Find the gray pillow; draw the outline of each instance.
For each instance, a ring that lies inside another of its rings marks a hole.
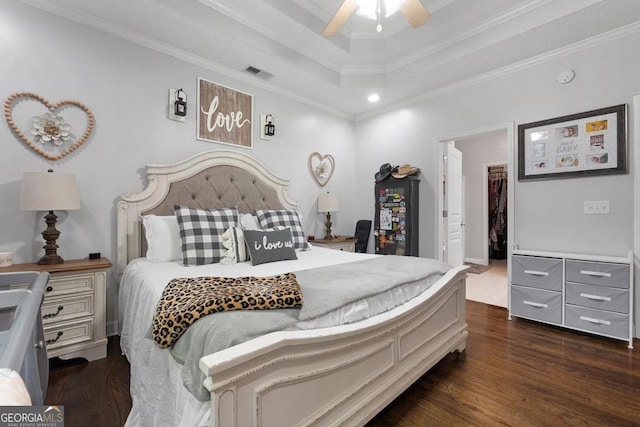
[[[254,266],[260,264],[284,260],[293,260],[297,259],[296,253],[291,231],[288,227],[287,229],[271,231],[245,230],[244,235],[250,254],[251,262]]]

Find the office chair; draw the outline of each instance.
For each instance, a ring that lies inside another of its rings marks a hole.
[[[371,228],[372,220],[357,220],[354,236],[357,238],[357,242],[355,244],[355,252],[366,253],[368,244],[369,236]]]

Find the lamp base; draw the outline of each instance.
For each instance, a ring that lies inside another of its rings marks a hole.
[[[331,225],[332,225],[330,212],[326,212],[326,216],[325,229],[326,227],[325,233],[324,240],[330,240],[334,238],[331,234]]]
[[[54,255],[45,255],[40,258],[40,260],[38,260],[37,264],[42,265],[51,265],[64,263],[64,261],[61,257],[56,254]]]
[[[45,254],[38,262],[38,264],[43,265],[61,264],[65,261],[57,254],[57,250],[58,246],[55,241],[59,238],[60,232],[55,227],[57,220],[57,216],[51,211],[44,217],[48,228],[41,233],[46,242],[46,243],[43,247],[45,250]]]

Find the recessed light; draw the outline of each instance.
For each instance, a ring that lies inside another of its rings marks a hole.
[[[372,94],[368,96],[368,101],[372,103],[378,102],[380,100],[380,96],[377,94]]]

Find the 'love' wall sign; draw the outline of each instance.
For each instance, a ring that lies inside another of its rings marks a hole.
[[[246,148],[253,148],[252,118],[253,114],[253,96],[212,82],[198,77],[198,105],[197,128],[197,139],[210,142],[215,142],[234,145]]]

